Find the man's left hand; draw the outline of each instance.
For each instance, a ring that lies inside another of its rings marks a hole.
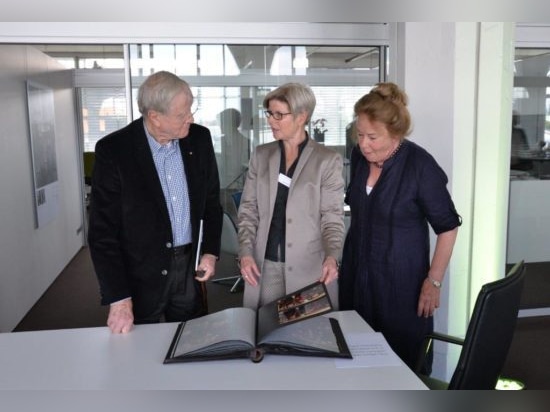
[[[201,258],[199,264],[197,268],[195,279],[201,282],[205,282],[209,279],[214,276],[215,272],[215,267],[217,259],[216,255],[208,254],[204,254]]]

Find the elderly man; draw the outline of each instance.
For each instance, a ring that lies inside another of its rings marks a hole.
[[[107,323],[113,333],[124,333],[130,331],[133,324],[166,321],[183,321],[206,314],[206,301],[204,282],[213,276],[219,251],[222,222],[222,210],[219,199],[219,177],[210,133],[208,129],[193,123],[192,103],[193,96],[188,84],[172,73],[162,71],[149,76],[139,89],[138,104],[142,117],[123,128],[101,139],[96,146],[96,157],[92,181],[89,233],[89,243],[92,259],[99,282],[102,304],[110,305]],[[203,226],[202,241],[199,245],[199,228]],[[201,257],[197,269],[194,262],[198,253]]]

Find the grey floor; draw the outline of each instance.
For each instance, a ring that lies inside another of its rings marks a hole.
[[[98,285],[94,270],[92,265],[88,249],[83,247],[17,326],[13,332],[26,331],[61,329],[105,326],[107,317],[107,307],[101,306]],[[230,292],[233,282],[214,283],[208,282],[207,288],[209,311],[214,312],[230,307],[242,306],[242,289],[235,293]],[[216,278],[228,277],[237,274],[237,265],[232,257],[222,255],[217,265]]]
[[[518,319],[514,336],[502,374],[504,376],[516,378],[524,383],[527,389],[550,389],[550,316],[537,316]],[[520,305],[520,309],[544,309],[547,314],[550,309],[550,262],[526,263],[527,269],[526,276]]]

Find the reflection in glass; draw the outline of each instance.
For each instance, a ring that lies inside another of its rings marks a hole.
[[[380,46],[263,45],[197,44],[165,44],[161,45],[131,44],[129,48],[133,118],[140,117],[135,104],[137,88],[148,75],[159,70],[167,70],[178,74],[190,84],[198,107],[194,121],[210,129],[218,162],[223,201],[233,192],[242,189],[250,154],[257,145],[269,142],[273,139],[271,130],[263,112],[263,99],[268,92],[285,82],[301,82],[312,86],[317,102],[312,121],[323,119],[323,136],[317,136],[320,142],[346,155],[346,131],[353,120],[353,104],[383,78],[384,69]],[[308,132],[314,138],[314,126],[310,125]],[[349,173],[346,166],[343,173]]]
[[[82,108],[82,124],[84,144],[84,152],[93,152],[95,149],[95,145],[98,140],[108,134],[123,127],[128,123],[127,118],[125,88],[80,88],[80,104]]]

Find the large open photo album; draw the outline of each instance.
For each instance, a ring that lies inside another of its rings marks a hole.
[[[179,324],[163,363],[168,363],[237,358],[248,358],[257,363],[268,353],[291,355],[352,358],[337,320],[329,317],[319,316],[334,310],[324,283],[316,282],[301,289],[260,307],[257,311],[245,307],[230,308]]]

